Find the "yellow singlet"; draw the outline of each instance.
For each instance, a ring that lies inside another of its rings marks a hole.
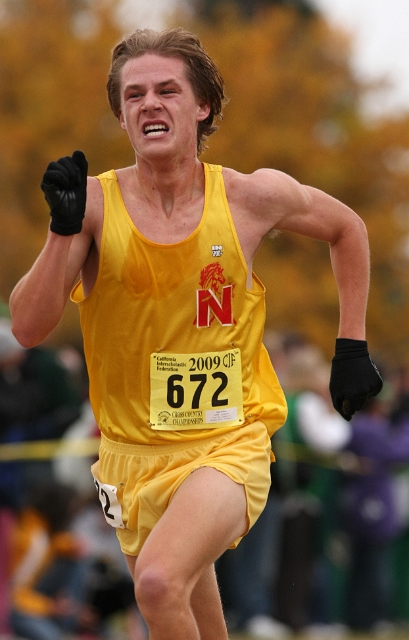
[[[262,341],[265,317],[264,287],[253,273],[251,290],[246,287],[247,268],[234,226],[226,197],[221,167],[205,164],[205,200],[202,218],[197,228],[188,238],[175,244],[158,244],[143,237],[134,224],[125,207],[115,172],[109,171],[99,176],[104,196],[104,219],[98,277],[91,292],[85,299],[80,281],[72,291],[72,300],[78,304],[90,384],[90,399],[99,428],[110,440],[127,443],[152,444],[193,440],[228,431],[258,420],[265,424],[270,435],[284,423],[287,409],[284,396]]]

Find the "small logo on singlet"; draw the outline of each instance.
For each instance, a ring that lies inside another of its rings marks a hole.
[[[212,256],[215,257],[221,257],[223,253],[223,246],[221,245],[212,245],[211,249],[212,251]]]
[[[226,283],[226,279],[223,273],[223,269],[217,261],[208,265],[201,270],[200,285],[201,288],[196,291],[196,307],[197,315],[194,323],[199,328],[209,327],[216,317],[222,326],[230,326],[236,323],[233,317],[233,296],[234,284],[230,283]]]

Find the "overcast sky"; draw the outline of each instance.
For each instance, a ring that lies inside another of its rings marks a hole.
[[[376,114],[388,111],[404,110],[409,111],[409,0],[312,0],[334,25],[339,25],[353,34],[353,64],[356,72],[364,78],[375,79],[386,75],[394,86],[385,95],[377,97],[376,102],[372,101],[368,107],[371,112]],[[129,27],[133,29],[132,17],[138,26],[150,26],[157,29],[163,26],[162,15],[175,4],[175,0],[124,0],[127,7],[127,20]]]
[[[364,77],[377,78],[386,74],[394,86],[378,105],[378,110],[398,110],[403,109],[409,111],[409,40],[408,36],[409,22],[409,0],[313,0],[317,7],[321,9],[333,24],[342,26],[353,34],[353,61],[356,71]],[[376,111],[376,105],[371,105],[371,109]]]

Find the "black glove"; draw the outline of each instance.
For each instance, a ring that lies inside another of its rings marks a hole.
[[[329,386],[334,408],[340,413],[342,417],[349,421],[354,413],[363,408],[368,399],[378,394],[382,389],[383,381],[376,367],[373,363],[369,355],[366,341],[343,338],[337,338],[336,343],[335,355],[333,359]]]
[[[81,232],[83,218],[85,213],[88,163],[82,151],[74,151],[72,157],[68,156],[61,158],[56,162],[50,162],[44,175],[41,188],[44,192],[46,201],[50,207],[51,222],[50,229],[57,234],[67,236]]]

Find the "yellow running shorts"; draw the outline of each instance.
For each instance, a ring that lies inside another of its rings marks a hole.
[[[128,555],[137,556],[150,532],[166,509],[179,486],[193,471],[201,467],[212,467],[224,473],[234,481],[244,486],[246,492],[248,531],[258,518],[265,506],[270,486],[271,443],[266,427],[259,421],[220,435],[216,434],[197,441],[155,445],[135,445],[111,441],[102,434],[99,459],[91,468],[100,496],[107,521],[114,526],[123,552]],[[231,548],[237,547],[241,537],[232,544]]]

